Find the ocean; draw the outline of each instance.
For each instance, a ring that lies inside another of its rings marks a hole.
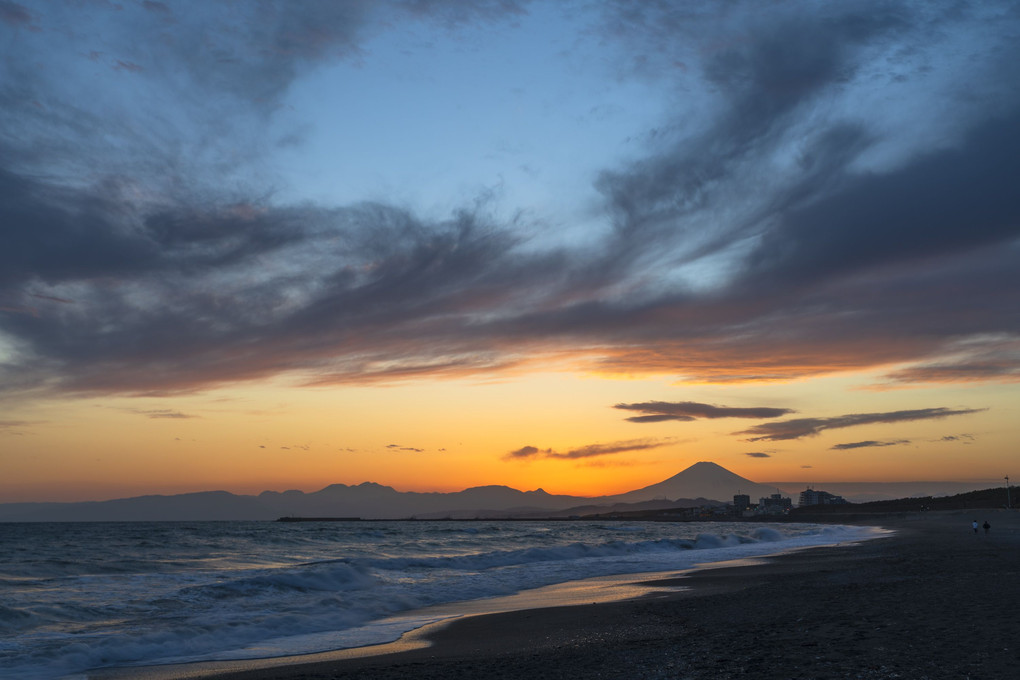
[[[504,596],[544,586],[601,576],[682,570],[698,564],[764,555],[790,549],[866,539],[876,534],[868,528],[809,524],[608,522],[586,521],[355,521],[301,523],[237,522],[0,523],[0,678],[43,680],[78,676],[88,669],[296,655],[393,641],[406,631],[455,614],[456,606],[442,614],[414,612],[437,605]]]

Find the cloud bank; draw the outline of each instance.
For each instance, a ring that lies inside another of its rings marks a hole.
[[[279,201],[269,131],[294,84],[325,64],[374,59],[367,42],[406,22],[468,36],[482,26],[509,25],[540,3],[347,2],[163,5],[126,5],[121,12],[75,5],[0,5],[5,60],[0,68],[0,225],[0,391],[10,398],[91,394],[170,394],[283,375],[305,385],[489,374],[523,369],[535,363],[626,374],[665,374],[706,382],[782,380],[891,365],[890,382],[1016,380],[1020,368],[1020,194],[1013,185],[1020,171],[1019,8],[1013,2],[938,4],[889,2],[776,4],[620,3],[576,7],[581,36],[607,41],[624,56],[616,76],[677,93],[677,102],[637,155],[596,172],[591,238],[538,248],[529,237],[558,230],[524,205],[514,218],[473,200],[439,218],[382,197],[347,205]],[[769,423],[744,432],[756,440],[796,439],[880,414]],[[640,412],[634,422],[744,416],[717,406],[649,403],[618,406]],[[930,408],[935,418],[972,412]]]

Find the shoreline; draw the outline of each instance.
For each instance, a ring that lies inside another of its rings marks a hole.
[[[272,674],[287,667],[391,655],[434,647],[434,639],[445,628],[461,620],[551,609],[569,609],[581,606],[596,606],[663,596],[671,593],[702,594],[704,587],[692,586],[686,579],[697,572],[763,565],[780,556],[831,546],[830,545],[786,548],[773,553],[698,564],[688,568],[655,572],[641,572],[592,577],[530,589],[516,594],[445,603],[411,611],[377,622],[385,624],[394,620],[426,621],[407,631],[393,641],[302,654],[136,666],[100,668],[88,671],[85,676],[90,680],[190,680],[240,676],[251,672]]]
[[[845,523],[894,528],[895,535],[847,545],[821,546],[760,558],[748,565],[709,564],[670,579],[629,575],[630,582],[647,590],[644,596],[617,601],[472,615],[425,625],[393,643],[296,657],[97,671],[86,677],[107,680],[129,677],[234,680],[292,680],[430,678],[607,677],[704,679],[754,676],[760,680],[775,678],[925,678],[1008,677],[1020,667],[1020,612],[997,612],[986,604],[1017,602],[1020,553],[1020,513],[981,510],[994,526],[989,536],[971,534],[969,511],[904,513]]]

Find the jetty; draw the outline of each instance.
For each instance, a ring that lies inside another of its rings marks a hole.
[[[331,522],[354,521],[361,521],[361,517],[297,517],[285,516],[277,519],[276,522]]]

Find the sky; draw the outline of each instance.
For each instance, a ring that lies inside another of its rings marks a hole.
[[[452,491],[491,483],[586,496],[624,492],[662,480],[705,459],[755,481],[974,481],[993,486],[1020,472],[1020,5],[1014,2],[673,2],[476,0],[218,1],[0,1],[0,502],[88,500],[221,489],[241,493],[376,482],[404,491]]]

